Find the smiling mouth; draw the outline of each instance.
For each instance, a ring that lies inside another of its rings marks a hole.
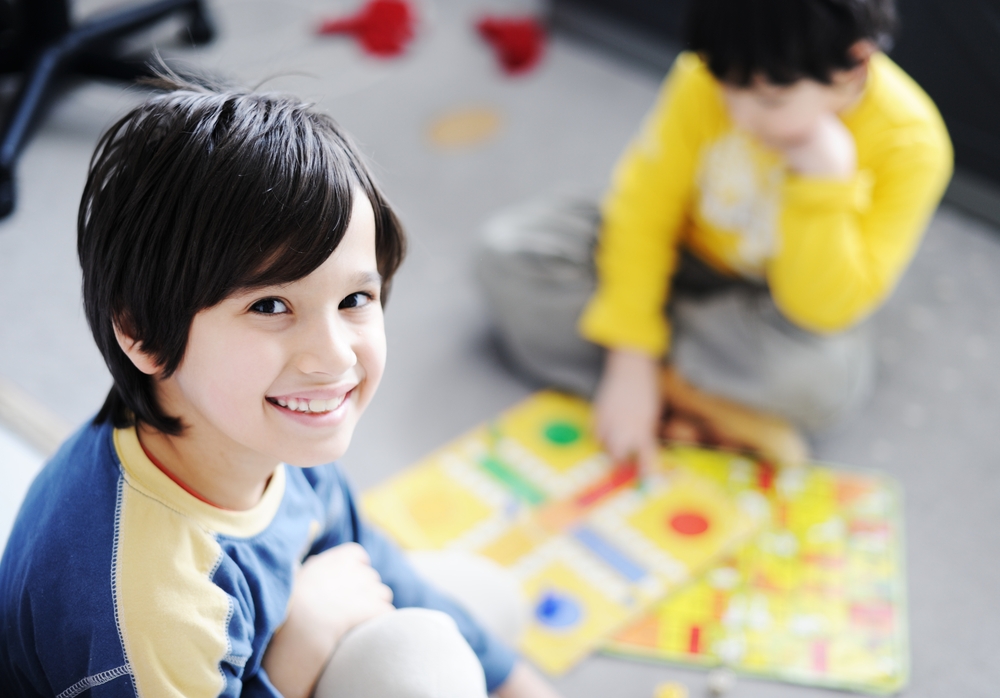
[[[309,414],[324,414],[330,412],[339,408],[353,391],[353,389],[339,397],[327,400],[313,399],[310,400],[293,398],[287,399],[266,397],[266,400],[272,404],[291,411]]]

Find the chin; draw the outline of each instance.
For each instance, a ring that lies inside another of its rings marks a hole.
[[[323,444],[317,444],[314,448],[303,449],[300,444],[297,448],[287,450],[287,457],[281,457],[282,462],[295,467],[309,468],[330,463],[339,460],[347,450],[351,439],[349,435],[346,439],[339,436]]]

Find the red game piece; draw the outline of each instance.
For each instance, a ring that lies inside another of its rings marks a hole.
[[[356,37],[367,52],[379,56],[393,56],[401,53],[414,35],[415,13],[411,5],[403,0],[371,0],[353,16],[325,21],[319,29],[319,34],[348,34]]]
[[[696,512],[683,512],[670,517],[669,524],[678,534],[689,536],[695,536],[703,533],[709,529],[709,521],[702,515]]]
[[[481,36],[493,46],[504,69],[509,74],[519,74],[529,71],[537,64],[543,52],[545,37],[544,29],[535,18],[508,18],[486,17],[477,22],[477,28]]]

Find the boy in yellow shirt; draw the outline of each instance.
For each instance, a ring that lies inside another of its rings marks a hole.
[[[892,0],[695,0],[688,16],[687,51],[678,57],[645,124],[621,159],[601,210],[582,201],[537,202],[502,214],[488,223],[480,275],[509,356],[529,373],[552,384],[594,396],[598,432],[612,456],[652,462],[664,404],[689,417],[688,426],[726,442],[752,446],[792,460],[805,455],[792,426],[812,433],[831,426],[860,405],[871,389],[873,361],[866,320],[890,294],[911,259],[951,174],[952,149],[941,117],[927,95],[881,51],[890,43],[895,18]]]

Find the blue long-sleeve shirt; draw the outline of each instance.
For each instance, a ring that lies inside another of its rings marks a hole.
[[[5,695],[71,698],[89,689],[94,698],[147,695],[208,696],[279,696],[260,664],[269,641],[285,617],[295,569],[307,557],[351,540],[364,546],[385,583],[392,589],[396,607],[418,606],[441,610],[451,615],[482,663],[490,692],[503,682],[513,666],[514,654],[478,626],[462,608],[419,578],[396,547],[362,521],[345,479],[334,464],[307,469],[279,466],[258,504],[248,512],[218,509],[192,496],[151,463],[142,450],[134,429],[115,429],[105,424],[86,426],[70,438],[36,478],[22,506],[0,563],[0,682]]]

